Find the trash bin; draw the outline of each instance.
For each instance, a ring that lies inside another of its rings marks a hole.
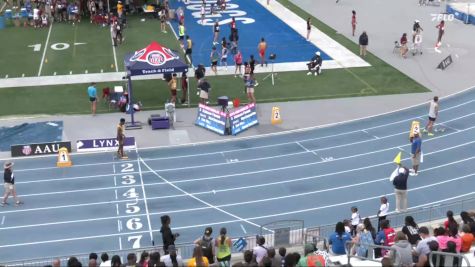
[[[4,16],[0,16],[0,30],[5,28],[5,21]]]

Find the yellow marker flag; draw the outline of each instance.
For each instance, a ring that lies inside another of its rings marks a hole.
[[[114,64],[111,64],[111,68],[114,68]]]
[[[47,57],[46,59],[45,57],[44,63],[48,63]]]
[[[393,162],[398,165],[402,162],[401,161],[402,152],[399,152],[394,159]]]
[[[276,124],[280,124],[282,123],[282,119],[280,109],[279,107],[273,107],[272,109],[272,113],[271,122],[274,126]]]

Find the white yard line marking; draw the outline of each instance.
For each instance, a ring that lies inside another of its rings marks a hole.
[[[170,182],[155,171],[141,158],[140,159],[140,160],[144,165],[147,168],[159,178],[168,184],[172,187],[180,191],[190,197],[220,212],[230,216],[241,221],[260,228],[261,226],[257,224],[231,213],[226,211],[211,204],[191,194],[179,187]]]
[[[139,172],[140,179],[141,183],[141,186],[143,194],[143,199],[145,206],[147,220],[149,227],[150,239],[152,244],[154,244],[152,229],[148,204],[145,188],[143,178],[140,160],[139,159],[139,155],[137,145],[136,143],[136,151],[137,161]]]
[[[47,38],[43,47],[43,54],[41,60],[39,69],[37,77],[41,76],[41,74],[46,53],[48,47],[49,39],[51,34],[53,23],[51,23],[48,31]]]
[[[115,71],[118,72],[117,57],[116,52],[116,48],[115,48],[113,39],[112,32],[110,32],[111,40],[111,42],[113,50],[114,63],[115,67]]]

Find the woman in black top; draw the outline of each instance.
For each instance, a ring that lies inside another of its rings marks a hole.
[[[413,217],[411,216],[406,216],[405,219],[405,224],[402,229],[402,231],[407,237],[411,245],[416,245],[419,240],[421,240],[421,237],[420,237],[418,232],[419,228],[417,224],[415,222]]]
[[[173,234],[169,225],[170,225],[171,220],[169,216],[167,215],[163,215],[165,216],[161,216],[161,220],[162,226],[160,230],[160,232],[162,235],[163,246],[165,253],[165,254],[169,254],[168,249],[169,245],[175,245],[174,242],[179,235],[178,233]]]

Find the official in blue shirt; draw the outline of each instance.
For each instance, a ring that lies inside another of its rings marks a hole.
[[[91,103],[92,115],[94,116],[96,112],[97,93],[97,91],[96,86],[95,88],[96,83],[93,82],[88,88],[88,93],[89,99]]]
[[[415,133],[413,138],[411,147],[412,161],[413,169],[410,171],[414,171],[409,174],[412,176],[417,176],[418,174],[418,169],[420,164],[422,151],[421,150],[422,140],[419,135],[419,133]]]

